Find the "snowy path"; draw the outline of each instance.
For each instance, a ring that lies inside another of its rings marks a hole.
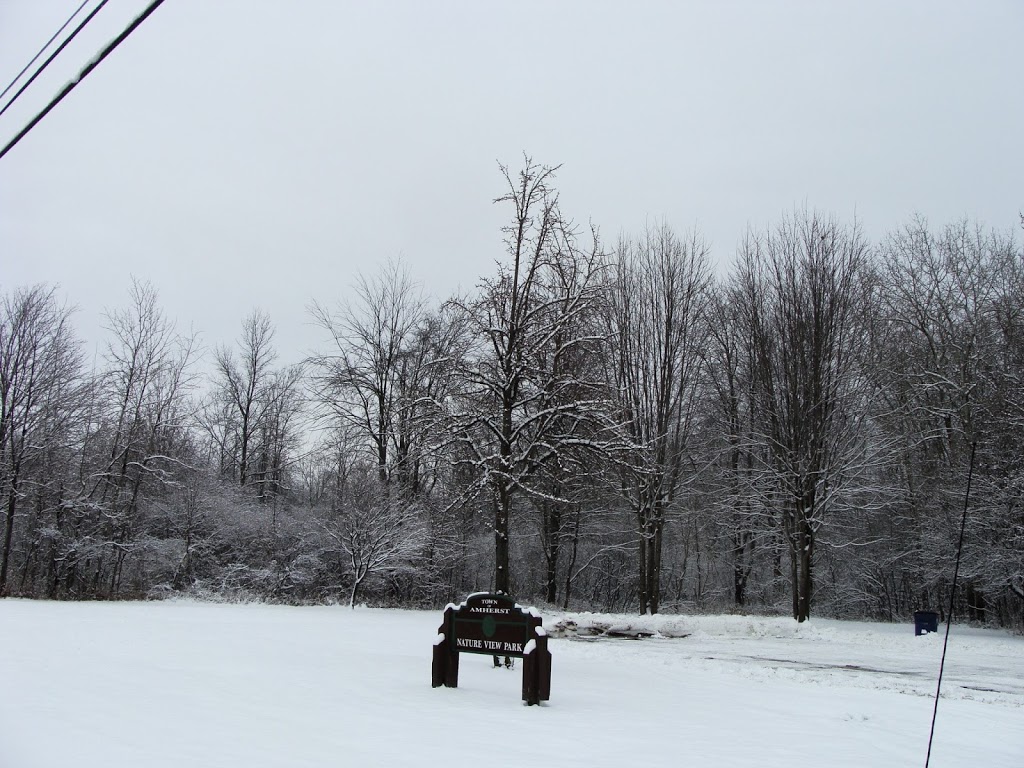
[[[616,622],[658,634],[645,640],[553,638],[552,700],[547,706],[526,708],[519,702],[520,671],[493,670],[486,656],[463,656],[459,689],[430,689],[430,650],[441,613],[426,612],[169,603],[77,604],[0,600],[0,768],[181,768],[188,765],[233,768],[340,766],[600,766],[923,766],[942,637],[914,638],[912,626],[816,620],[800,627],[790,620],[740,617],[573,617],[579,624]],[[932,760],[933,767],[972,766],[1019,768],[1024,764],[1024,639],[1006,633],[954,627]],[[550,629],[565,615],[545,617]]]

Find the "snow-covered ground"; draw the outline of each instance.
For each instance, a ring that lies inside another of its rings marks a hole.
[[[492,669],[486,656],[462,655],[459,689],[430,688],[431,649],[442,611],[428,612],[166,602],[144,603],[55,603],[5,600],[0,602],[0,768],[294,768],[330,766],[745,766],[923,766],[943,636],[914,637],[912,626],[815,620],[800,626],[788,619],[736,617],[615,617],[581,614],[544,615],[553,657],[552,700],[539,708],[521,705],[521,670]],[[953,627],[931,766],[1024,767],[1024,638],[1003,632]],[[654,635],[640,640],[607,637],[609,633]]]

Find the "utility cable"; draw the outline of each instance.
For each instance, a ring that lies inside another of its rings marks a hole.
[[[84,0],[81,4],[45,44],[5,88],[0,94],[0,99],[2,99],[25,73],[36,61],[81,11],[90,0]]]
[[[1,117],[7,110],[77,35],[97,14],[106,4],[109,0],[101,0],[98,6],[83,20],[51,55],[46,60],[21,87],[0,111]]]
[[[0,160],[66,96],[90,73],[154,11],[162,4],[165,0],[153,0],[147,8],[126,28],[88,63],[74,79],[67,83],[64,87],[44,109],[38,114],[9,142],[0,151]]]
[[[961,523],[954,576],[950,595],[949,610],[947,616],[945,637],[943,646],[929,738],[925,767],[928,768],[932,746],[945,662],[954,606],[954,601],[961,561],[970,493],[975,461],[976,442],[972,442],[969,464],[969,468],[964,503],[964,508]]]

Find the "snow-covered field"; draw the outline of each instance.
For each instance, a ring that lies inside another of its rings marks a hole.
[[[222,768],[293,768],[329,766],[760,766],[924,766],[942,636],[913,637],[913,626],[816,620],[801,626],[790,620],[740,617],[613,617],[593,615],[544,615],[554,660],[550,703],[528,708],[520,702],[521,670],[491,669],[489,657],[462,655],[459,689],[430,688],[431,649],[442,612],[187,603],[58,603],[0,600],[0,768]],[[953,627],[931,766],[1024,767],[1024,638],[1003,632]],[[605,633],[655,632],[638,640],[605,637]]]

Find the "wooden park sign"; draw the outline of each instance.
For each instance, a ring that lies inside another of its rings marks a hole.
[[[533,609],[520,608],[510,597],[502,594],[474,593],[459,605],[449,604],[445,609],[443,622],[439,629],[433,652],[432,687],[444,686],[454,688],[458,686],[459,653],[485,654],[494,657],[496,667],[500,656],[524,658],[523,669],[522,699],[529,705],[548,700],[550,695],[551,655],[547,647],[547,638],[540,615]]]

